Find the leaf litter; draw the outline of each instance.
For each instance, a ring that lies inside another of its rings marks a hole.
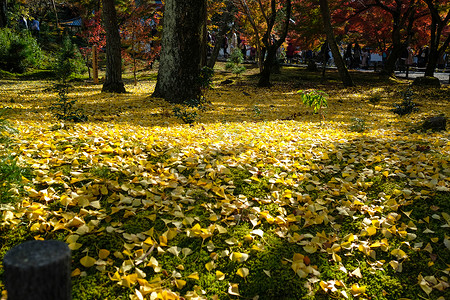
[[[55,126],[46,121],[45,101],[40,107],[33,104],[41,95],[16,95],[22,99],[13,103],[15,124],[19,132],[13,144],[19,162],[33,169],[34,177],[27,185],[26,192],[17,204],[1,207],[1,225],[3,229],[26,226],[36,240],[57,237],[67,242],[75,257],[73,278],[88,276],[93,271],[107,274],[111,282],[131,290],[131,299],[186,299],[227,298],[223,295],[252,297],[263,296],[249,293],[245,286],[253,284],[252,274],[263,271],[265,278],[276,280],[276,270],[255,268],[261,253],[270,251],[271,239],[276,238],[292,250],[290,255],[277,258],[285,273],[305,285],[304,297],[325,294],[351,299],[371,297],[373,288],[368,276],[378,271],[401,273],[415,265],[414,256],[426,257],[427,274],[415,274],[414,284],[419,286],[424,296],[442,299],[449,286],[450,216],[440,204],[427,205],[427,201],[448,193],[450,186],[450,140],[447,133],[410,133],[403,120],[389,113],[389,107],[370,113],[370,129],[361,133],[349,131],[345,115],[349,110],[359,115],[373,108],[362,105],[354,90],[342,92],[349,97],[341,106],[335,93],[330,92],[329,111],[322,125],[302,107],[296,95],[282,88],[271,95],[252,90],[253,100],[243,104],[231,96],[240,91],[229,87],[213,90],[210,98],[215,109],[204,114],[195,126],[180,125],[168,113],[171,105],[144,98],[149,86],[143,83],[126,96],[100,94],[96,91],[77,92],[81,102],[89,103],[94,120],[88,123]],[[108,234],[120,237],[120,247],[100,248],[82,242],[85,236],[103,236]],[[221,295],[212,291],[204,279],[209,274],[226,284]],[[141,226],[136,233],[125,229],[126,223],[141,216],[148,226]],[[277,118],[301,110],[304,117],[282,121]],[[265,108],[259,116],[252,115],[251,108],[257,103]],[[27,83],[9,83],[12,91],[23,90]],[[330,275],[322,265],[324,260],[338,270]],[[247,231],[241,235],[232,234],[244,225]],[[1,98],[3,104],[11,96],[3,91]],[[208,259],[200,261],[202,251],[206,252]],[[175,258],[177,264],[169,263],[169,255]],[[226,98],[214,96],[219,90]],[[430,146],[425,152],[418,145]],[[258,194],[250,192],[258,186]]]

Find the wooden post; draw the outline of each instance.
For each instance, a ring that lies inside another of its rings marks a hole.
[[[18,245],[9,250],[5,255],[3,263],[4,267],[4,281],[8,296],[8,300],[71,300],[71,253],[66,243],[59,241],[49,240],[47,241],[29,241]]]
[[[93,80],[94,84],[98,84],[99,83],[98,74],[98,58],[97,47],[94,45],[92,48],[92,60],[93,76]]]

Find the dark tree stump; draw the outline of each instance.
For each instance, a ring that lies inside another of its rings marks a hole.
[[[439,79],[435,77],[431,77],[427,76],[428,77],[418,77],[413,81],[413,85],[415,86],[419,86],[434,87],[439,88],[441,85]]]
[[[307,71],[312,72],[317,72],[318,70],[317,64],[314,61],[310,60],[307,65]]]
[[[447,118],[443,115],[440,115],[432,117],[425,119],[425,120],[421,126],[423,128],[421,129],[427,131],[425,130],[439,131],[444,130],[445,132],[446,128]]]
[[[5,254],[3,263],[4,267],[4,281],[8,296],[8,300],[71,300],[71,251],[64,242],[51,240],[48,241],[29,241],[14,247]]]

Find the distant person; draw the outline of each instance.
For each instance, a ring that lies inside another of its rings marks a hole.
[[[355,45],[353,51],[353,67],[355,68],[359,68],[361,63],[361,48],[357,42],[355,42]]]
[[[408,46],[407,49],[408,55],[406,61],[406,66],[408,67],[413,66],[414,62],[414,52],[412,48],[410,47],[412,46]]]
[[[293,64],[293,60],[295,48],[292,43],[293,42],[289,42],[287,47],[286,52],[287,63]]]
[[[362,58],[361,67],[364,69],[368,69],[369,65],[369,50],[365,47],[364,49],[363,47],[362,54]]]
[[[331,57],[329,53],[329,46],[327,41],[325,41],[321,47],[320,54],[323,60],[325,66],[326,65],[327,65]]]
[[[404,72],[406,72],[406,63],[409,53],[408,54],[408,49],[405,47],[404,47],[401,54],[399,61],[399,71]]]
[[[352,62],[353,58],[352,53],[352,43],[349,43],[347,46],[347,47],[344,54],[344,59],[348,68],[352,66]]]
[[[247,47],[244,40],[242,38],[239,46],[241,50],[244,60],[248,59],[247,58]]]
[[[444,52],[442,52],[439,57],[438,60],[437,64],[438,68],[439,69],[443,71],[445,69],[446,53]]]
[[[418,67],[422,68],[426,67],[426,65],[428,61],[428,50],[429,50],[427,46],[420,48],[419,52],[418,63]]]
[[[406,68],[406,78],[410,77],[409,76],[409,71],[411,66],[413,66],[414,62],[414,53],[413,49],[409,46],[407,48],[407,57],[405,62]]]
[[[256,59],[257,49],[253,46],[251,46],[250,51],[250,60],[255,61],[256,61]]]
[[[389,54],[389,49],[385,49],[384,51],[383,49],[382,56],[382,65],[384,66],[387,60],[387,58]]]
[[[230,53],[232,53],[234,49],[236,49],[238,46],[238,38],[236,33],[233,29],[231,34],[230,41]]]
[[[39,37],[40,31],[40,23],[37,19],[33,19],[33,21],[31,23],[31,30],[33,35],[37,37]]]
[[[227,58],[228,56],[228,51],[227,53],[228,45],[228,38],[225,36],[224,36],[222,44],[223,52],[224,57]]]

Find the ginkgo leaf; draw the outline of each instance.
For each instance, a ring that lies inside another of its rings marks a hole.
[[[450,250],[450,238],[446,236],[445,236],[444,241],[444,245],[448,248],[446,249]]]
[[[187,277],[187,278],[197,280],[199,280],[199,277],[198,272],[195,272],[193,273],[188,276]]]
[[[391,255],[393,255],[397,257],[397,259],[402,259],[407,258],[407,255],[403,250],[399,249],[395,249],[391,251]]]
[[[99,258],[101,259],[105,259],[110,255],[110,251],[106,249],[100,249],[99,252]]]
[[[230,259],[233,261],[239,262],[243,262],[247,260],[249,257],[249,255],[245,253],[233,252],[232,254],[231,252]]]
[[[362,275],[359,267],[357,268],[352,272],[350,273],[354,276],[360,278],[362,278]]]
[[[423,278],[421,274],[420,273],[418,277],[419,285],[424,292],[428,295],[432,292],[433,289],[429,285],[425,279]]]
[[[205,264],[205,268],[209,271],[210,271],[216,267],[216,263],[215,265],[214,261],[211,261]]]
[[[366,286],[360,286],[357,284],[353,284],[351,288],[351,293],[355,296],[362,294],[364,294],[366,291]]]
[[[236,273],[238,275],[244,278],[248,276],[249,274],[249,269],[244,267],[243,268],[239,268]]]
[[[193,251],[189,248],[182,248],[181,253],[182,251],[182,253],[185,257],[193,253]]]
[[[75,243],[70,243],[68,246],[70,250],[74,251],[77,250],[83,246],[84,245],[79,243],[73,242]]]
[[[217,280],[224,280],[225,278],[225,274],[220,271],[217,270],[216,272],[216,276]]]
[[[235,283],[230,283],[229,285],[228,292],[230,295],[239,296],[240,296],[239,291],[239,284]]]
[[[376,227],[372,226],[371,226],[367,228],[366,229],[366,230],[369,236],[375,235],[377,231]]]
[[[80,262],[83,266],[88,268],[93,266],[94,264],[95,266],[96,260],[97,259],[88,256],[84,256],[84,257],[80,259]]]
[[[311,254],[316,252],[317,250],[317,246],[313,244],[307,244],[309,245],[305,245],[303,248],[305,252],[306,250],[306,252]]]
[[[393,260],[389,262],[389,265],[397,272],[402,272],[402,263],[401,263],[397,261]]]
[[[176,246],[171,246],[173,247],[168,248],[166,251],[178,257],[180,253],[182,250],[181,248]]]
[[[185,280],[177,279],[175,281],[176,286],[178,289],[182,289],[186,284],[186,281]]]
[[[264,231],[260,229],[257,229],[253,230],[249,233],[260,236],[262,238],[264,234]]]

